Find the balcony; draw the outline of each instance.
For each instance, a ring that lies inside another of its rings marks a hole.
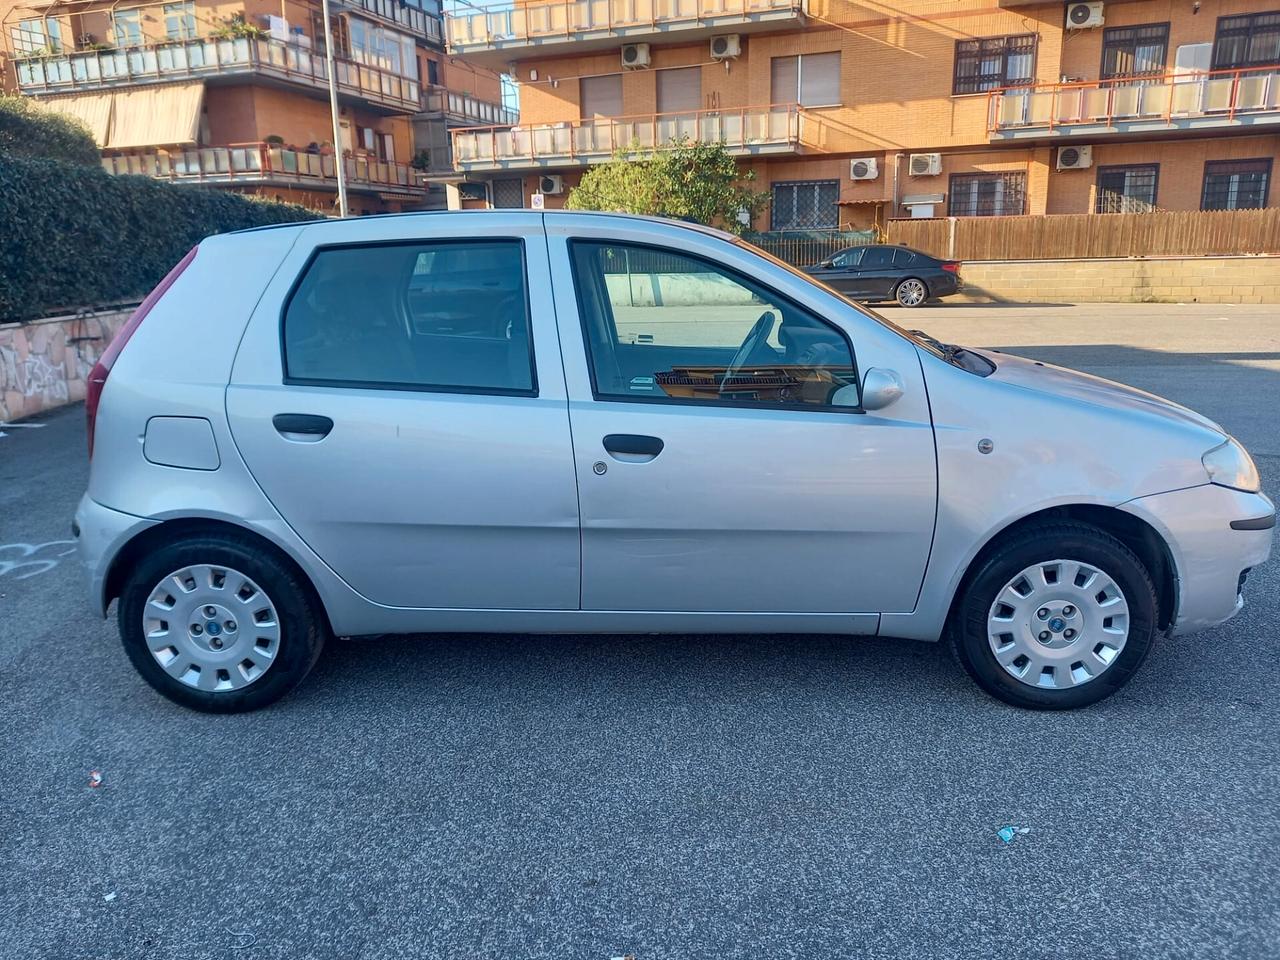
[[[519,116],[518,111],[497,103],[477,98],[471,95],[450,91],[440,87],[428,87],[425,94],[424,113],[442,114],[450,127],[484,126],[509,127],[517,123]]]
[[[598,119],[537,126],[458,131],[453,134],[454,167],[459,171],[522,170],[577,167],[610,160],[616,152],[636,145],[640,150],[659,148],[681,138],[702,142],[723,142],[732,155],[794,154],[800,151],[804,118],[796,106],[769,106],[739,109]]]
[[[415,38],[424,39],[436,45],[443,46],[443,33],[442,20],[437,9],[434,15],[416,7],[405,4],[398,0],[340,0],[340,4],[351,10],[360,11],[386,23],[397,26],[412,34]]]
[[[1280,65],[1256,68],[1198,73],[1183,73],[1137,79],[1058,84],[994,91],[989,95],[988,132],[992,141],[1058,140],[1064,138],[1090,139],[1114,135],[1252,127],[1263,133],[1280,123]]]
[[[665,39],[669,42],[687,41],[720,33],[743,33],[804,27],[808,0],[533,0],[506,10],[477,12],[446,17],[449,49],[478,64],[502,70],[512,60],[614,48],[626,41]]]
[[[252,38],[218,39],[206,38],[121,49],[71,52],[40,58],[14,60],[19,92],[32,95],[70,93],[134,85],[196,79],[218,80],[251,77],[282,85],[301,85],[318,91],[327,91],[326,57],[303,44]],[[420,110],[421,88],[419,81],[349,60],[336,60],[338,87],[342,94],[389,113],[412,113]]]
[[[331,154],[310,153],[263,143],[249,143],[220,147],[157,149],[142,153],[104,155],[102,165],[109,173],[142,175],[164,180],[215,185],[284,186],[337,191],[335,157]],[[362,157],[347,157],[343,160],[349,189],[360,192],[426,195],[428,188],[415,170],[406,164],[386,162]]]

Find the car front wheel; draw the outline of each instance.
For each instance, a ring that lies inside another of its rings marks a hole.
[[[918,307],[923,305],[927,302],[929,295],[928,287],[922,280],[915,278],[906,278],[898,283],[894,292],[894,297],[899,304],[905,307]]]
[[[118,609],[119,628],[124,647],[135,668],[152,687],[171,700],[197,710],[219,713],[247,711],[268,705],[286,694],[308,674],[321,652],[328,628],[313,592],[290,565],[246,538],[214,532],[176,542],[149,554],[133,571],[122,593]]]
[[[1095,527],[1071,522],[1056,522],[1025,527],[992,552],[969,579],[956,608],[950,632],[954,651],[962,666],[985,691],[1009,704],[1036,709],[1069,709],[1096,703],[1118,690],[1135,674],[1154,642],[1158,620],[1157,597],[1151,577],[1139,558],[1120,541]]]

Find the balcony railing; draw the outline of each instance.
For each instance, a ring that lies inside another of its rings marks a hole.
[[[497,103],[437,87],[427,87],[425,109],[427,113],[442,113],[450,124],[460,126],[512,126],[518,122],[518,111]]]
[[[458,170],[529,168],[580,165],[609,159],[615,152],[635,146],[641,149],[660,148],[685,138],[699,142],[723,143],[733,155],[793,153],[800,147],[803,120],[800,109],[793,104],[761,107],[587,120],[535,126],[458,131],[453,134],[454,162]]]
[[[234,39],[199,39],[115,50],[70,52],[49,57],[15,60],[19,90],[27,94],[66,93],[135,84],[167,82],[190,78],[252,74],[327,89],[326,57],[304,45],[268,39],[238,38]],[[349,60],[336,60],[339,91],[377,105],[413,113],[420,109],[421,87],[419,81]]]
[[[343,3],[353,9],[358,9],[387,22],[396,24],[419,37],[423,37],[437,44],[443,44],[442,19],[437,11],[434,15],[416,7],[403,3],[398,0],[342,0]]]
[[[1093,135],[1108,127],[1120,131],[1166,127],[1218,127],[1233,123],[1280,122],[1280,65],[1256,68],[1077,83],[1054,84],[994,91],[989,94],[989,133],[994,137],[1085,134]]]
[[[802,21],[808,0],[534,0],[506,10],[477,12],[446,17],[450,49],[460,53],[503,49],[560,40],[577,42],[597,36],[615,39],[646,33],[671,32],[786,20]]]
[[[315,189],[336,190],[336,157],[331,154],[310,153],[264,143],[249,143],[218,147],[157,149],[141,153],[104,155],[102,165],[109,173],[143,175],[158,179],[215,184],[246,184],[294,185]],[[428,188],[422,183],[417,171],[406,164],[381,161],[363,157],[344,157],[343,162],[349,187],[374,192],[389,191],[425,194]]]

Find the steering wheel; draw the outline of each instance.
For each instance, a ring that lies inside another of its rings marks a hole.
[[[722,379],[719,392],[723,394],[729,382],[748,361],[760,346],[765,342],[772,331],[776,318],[773,311],[765,311],[755,322],[731,360]]]

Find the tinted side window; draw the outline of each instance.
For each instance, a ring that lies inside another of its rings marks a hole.
[[[534,387],[523,253],[520,242],[512,241],[446,241],[321,249],[314,257],[285,309],[284,332],[286,378],[293,381],[465,392],[534,393]]]
[[[887,247],[868,247],[865,252],[861,264],[864,269],[880,269],[890,267],[893,261],[894,249]]]
[[[857,266],[863,252],[861,249],[855,249],[842,252],[832,259],[832,265],[834,267],[847,269]]]
[[[905,267],[920,262],[919,258],[912,251],[904,249],[896,249],[893,255],[893,265],[896,267]]]
[[[858,407],[857,375],[850,345],[841,331],[764,287],[718,265],[669,250],[601,242],[575,241],[572,245],[573,269],[598,398],[797,407]]]

